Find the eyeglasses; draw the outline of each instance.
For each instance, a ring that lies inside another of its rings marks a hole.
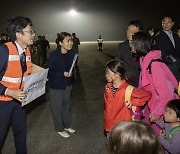
[[[33,30],[26,30],[28,31],[24,31],[22,32],[27,32],[31,34],[31,35],[35,34],[35,31]]]

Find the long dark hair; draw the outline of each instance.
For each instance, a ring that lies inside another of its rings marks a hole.
[[[107,64],[106,67],[112,71],[112,72],[117,73],[119,74],[122,80],[126,80],[129,84],[133,85],[134,77],[132,74],[126,71],[124,62],[118,59],[112,59],[114,60],[110,60]]]
[[[116,59],[112,59],[114,60],[109,61],[106,66],[106,67],[112,71],[112,72],[117,73],[120,75],[121,79],[125,79],[125,72],[124,63],[121,61]]]
[[[138,32],[134,34],[133,37],[133,41],[137,56],[138,57],[145,56],[148,52],[152,50],[152,44],[150,38],[148,34],[144,32]]]

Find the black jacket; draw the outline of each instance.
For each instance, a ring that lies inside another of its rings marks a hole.
[[[138,86],[139,78],[140,71],[140,67],[139,63],[136,59],[135,57],[134,59],[131,53],[131,50],[128,39],[127,41],[121,42],[123,43],[118,44],[117,55],[116,53],[116,58],[122,60],[125,64],[125,68],[127,72],[127,73],[131,73],[134,77],[134,80],[132,84],[135,86]]]
[[[180,58],[180,40],[179,36],[175,33],[173,33],[173,37],[175,42],[175,49],[170,39],[167,34],[163,31],[155,38],[155,49],[161,50],[162,54],[162,57],[165,58],[169,55],[173,55],[176,58]]]

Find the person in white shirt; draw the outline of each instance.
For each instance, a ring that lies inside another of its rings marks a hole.
[[[102,52],[103,50],[103,39],[102,39],[100,34],[98,40],[97,38],[98,46],[98,50]]]

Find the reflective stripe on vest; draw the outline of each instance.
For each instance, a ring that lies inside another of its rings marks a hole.
[[[21,82],[21,78],[16,78],[4,77],[3,75],[2,81],[14,83],[20,83]],[[25,80],[23,76],[23,82]]]
[[[12,61],[19,61],[20,59],[19,55],[9,55],[9,59],[7,60]],[[31,57],[30,56],[26,56],[26,61],[31,61]]]
[[[9,43],[5,43],[9,51],[9,55],[8,60],[7,67],[4,75],[0,81],[0,85],[1,84],[10,89],[19,89],[20,87],[21,82],[22,78],[22,70],[21,66],[20,59],[18,51],[16,47],[12,42],[7,42]],[[30,52],[28,48],[26,50],[26,58],[27,70],[24,74],[24,77],[28,75],[29,73],[30,75],[31,68],[32,66]],[[3,101],[8,101],[13,100],[13,98],[9,96],[1,95],[0,96],[0,100]],[[24,86],[24,78],[23,79],[22,86],[21,90],[23,90]]]

